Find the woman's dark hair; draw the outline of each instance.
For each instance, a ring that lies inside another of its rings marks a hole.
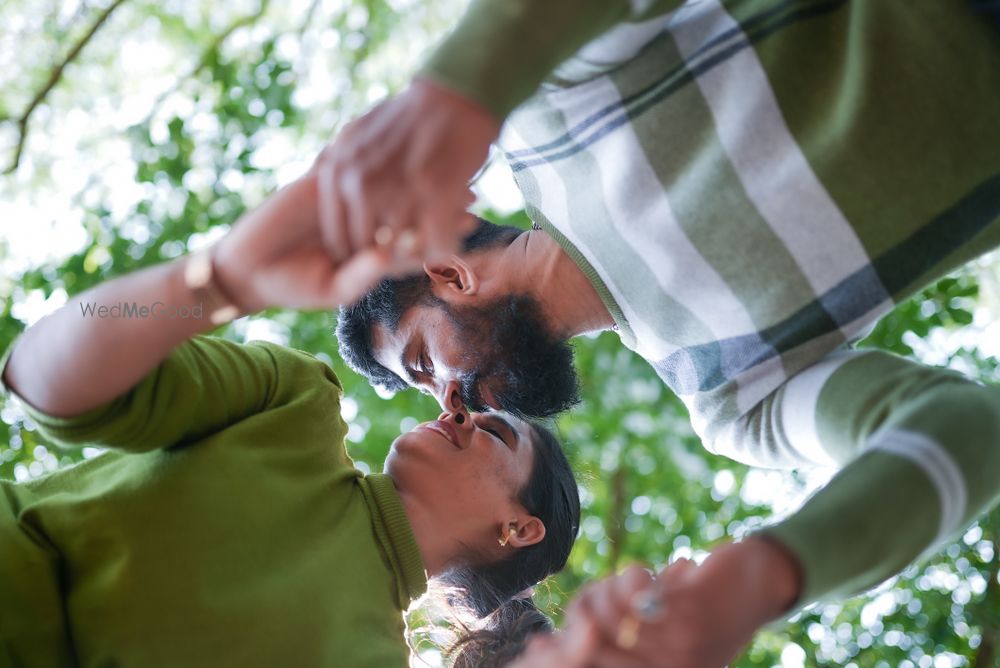
[[[533,545],[513,550],[509,556],[498,562],[484,563],[469,563],[453,568],[437,579],[448,593],[445,598],[451,607],[469,611],[479,622],[463,628],[464,633],[447,652],[454,668],[492,668],[506,665],[520,654],[531,634],[552,630],[552,623],[534,604],[531,598],[517,596],[564,567],[577,534],[580,518],[579,491],[570,466],[556,437],[541,425],[532,422],[534,454],[532,471],[528,481],[516,498],[528,512],[542,521],[546,529],[544,539]]]

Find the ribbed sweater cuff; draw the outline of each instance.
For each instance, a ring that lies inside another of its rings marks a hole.
[[[584,44],[626,17],[630,6],[622,0],[474,0],[455,29],[434,52],[419,73],[482,105],[502,121],[518,105],[532,95],[547,75],[561,62],[573,54]]]

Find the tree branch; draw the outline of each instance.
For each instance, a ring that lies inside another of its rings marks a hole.
[[[149,122],[155,114],[157,110],[169,96],[176,92],[185,81],[194,77],[208,65],[211,54],[219,49],[226,40],[238,29],[255,24],[268,10],[271,0],[261,0],[257,10],[250,14],[237,18],[231,23],[206,46],[194,67],[184,75],[180,76],[175,84],[158,95],[151,106],[151,110],[143,122]]]
[[[102,11],[86,33],[76,42],[64,58],[50,73],[47,81],[36,93],[20,117],[16,122],[18,127],[18,140],[11,163],[4,173],[11,174],[18,168],[26,141],[29,121],[36,108],[40,105],[55,86],[59,83],[66,67],[74,60],[116,9],[123,4],[126,0],[114,0],[109,6]]]
[[[310,5],[305,14],[305,17],[300,26],[297,32],[297,36],[301,42],[304,38],[304,34],[313,23],[314,16],[320,4],[320,0],[312,0]]]

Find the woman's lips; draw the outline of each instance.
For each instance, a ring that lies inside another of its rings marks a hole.
[[[457,434],[454,429],[453,426],[445,422],[439,420],[433,422],[427,423],[423,426],[439,433],[452,443],[457,448],[461,448]]]

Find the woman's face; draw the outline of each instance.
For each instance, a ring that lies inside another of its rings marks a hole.
[[[494,542],[508,522],[526,514],[516,498],[529,479],[533,464],[533,429],[528,423],[503,413],[470,414],[463,409],[457,412],[443,412],[438,420],[421,424],[396,439],[385,462],[385,472],[391,476],[400,492],[417,499],[420,505],[431,513],[443,532],[477,543],[481,541]]]

